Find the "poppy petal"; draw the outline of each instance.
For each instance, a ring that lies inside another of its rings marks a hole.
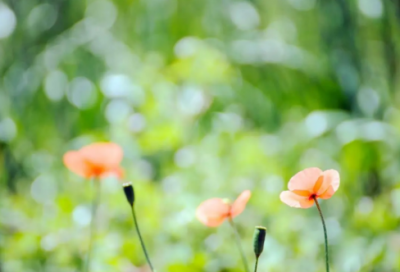
[[[114,143],[95,143],[84,147],[82,149],[78,150],[85,159],[89,163],[94,166],[101,166],[107,169],[112,169],[119,165],[122,160],[123,156],[123,152],[121,147]]]
[[[84,159],[81,155],[79,151],[70,151],[66,153],[65,153],[63,157],[63,161],[66,167],[71,171],[80,176],[87,178],[89,178],[91,174],[87,164],[86,163]]]
[[[333,170],[335,169],[331,169],[323,172],[324,178],[328,181],[332,188],[335,192],[337,191],[340,185],[340,176],[338,172],[339,171]]]
[[[314,188],[314,194],[315,194],[319,197],[325,193],[328,189],[334,186],[337,189],[339,186],[340,181],[339,174],[336,170],[325,170],[319,178]]]
[[[242,192],[234,202],[232,205],[231,210],[231,214],[232,218],[237,216],[243,212],[245,208],[247,203],[249,200],[251,196],[251,192],[250,190],[246,190]]]
[[[325,191],[329,185],[329,183],[324,180],[324,178],[323,174],[321,175],[320,175],[318,179],[314,185],[313,190],[313,194],[318,194],[319,191]]]
[[[328,199],[332,197],[335,192],[332,186],[330,186],[324,193],[318,196],[318,198],[324,199]]]
[[[313,194],[310,191],[306,190],[295,190],[291,192],[295,193],[297,195],[304,197],[309,197]]]
[[[118,178],[118,179],[122,179],[124,176],[124,169],[118,166],[117,167],[110,169],[106,170],[106,172],[102,173],[103,174],[99,177],[103,178],[111,176],[114,176]]]
[[[205,201],[199,205],[196,211],[196,216],[200,222],[209,227],[216,227],[223,223],[225,219],[229,214],[230,206],[220,198],[214,198]]]
[[[291,178],[289,182],[288,187],[290,191],[300,190],[304,191],[305,190],[312,192],[317,181],[322,172],[319,168],[308,168],[304,170],[299,172]]]
[[[300,208],[310,208],[314,203],[314,199],[310,199],[309,197],[301,196],[298,195],[290,191],[283,191],[280,195],[280,197],[281,201],[291,207]]]

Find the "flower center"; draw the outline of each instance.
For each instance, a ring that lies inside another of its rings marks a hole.
[[[92,170],[91,170],[93,175],[97,177],[101,176],[104,172],[105,171],[104,167],[98,166],[92,166]]]

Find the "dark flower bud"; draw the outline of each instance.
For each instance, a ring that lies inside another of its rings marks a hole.
[[[131,182],[128,182],[123,184],[123,189],[126,197],[131,206],[133,207],[134,202],[135,198],[134,190],[133,186]]]
[[[266,236],[266,228],[261,226],[257,226],[255,229],[255,232],[253,238],[253,242],[254,252],[257,258],[260,256],[263,251],[265,238]]]

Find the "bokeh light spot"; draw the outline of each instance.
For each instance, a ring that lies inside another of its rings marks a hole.
[[[89,208],[85,206],[81,205],[79,206],[77,206],[73,211],[72,216],[75,223],[80,226],[85,226],[89,225],[92,219],[91,217],[91,213]]]
[[[0,3],[0,39],[6,38],[10,36],[13,32],[16,26],[17,20],[15,15],[13,11],[6,5],[1,2]]]

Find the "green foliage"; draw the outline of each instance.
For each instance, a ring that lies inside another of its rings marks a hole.
[[[94,192],[92,184],[67,171],[61,161],[65,152],[95,141],[114,141],[123,147],[126,179],[135,185],[135,204],[140,226],[153,262],[158,271],[243,271],[228,224],[209,230],[195,219],[195,209],[203,200],[213,197],[235,198],[243,189],[252,189],[253,195],[244,213],[235,219],[249,260],[253,263],[252,238],[254,226],[265,225],[268,232],[258,271],[324,271],[323,235],[316,208],[297,210],[280,203],[279,195],[293,174],[305,167],[316,166],[322,169],[336,168],[341,174],[341,187],[334,197],[320,203],[327,222],[332,271],[368,271],[391,272],[400,270],[400,220],[399,137],[400,117],[399,46],[400,6],[395,1],[383,0],[317,1],[313,0],[251,1],[222,0],[90,0],[84,1],[46,0],[2,1],[0,8],[0,271],[75,271],[81,267],[87,250],[91,200]],[[92,271],[138,271],[146,263],[132,223],[130,210],[119,182],[110,178],[101,182],[101,202],[96,219],[96,236]]]

